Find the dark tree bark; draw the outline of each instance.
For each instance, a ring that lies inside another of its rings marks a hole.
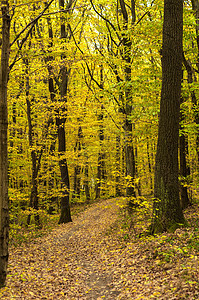
[[[99,199],[101,195],[102,187],[103,182],[104,184],[105,176],[105,154],[103,150],[104,132],[104,126],[103,122],[104,116],[104,107],[102,103],[100,112],[98,116],[99,126],[99,138],[100,146],[98,154],[97,176],[97,180],[95,188],[96,196],[95,194],[95,199]],[[104,78],[103,65],[100,65],[100,88],[103,89],[104,82]],[[102,96],[101,99],[102,101]]]
[[[197,81],[195,76],[194,74],[194,70],[190,61],[186,59],[184,55],[183,56],[183,62],[185,67],[187,71],[188,77],[188,84],[191,84],[195,82],[193,81]],[[199,126],[199,117],[198,104],[198,100],[196,94],[194,90],[191,90],[191,96],[193,107],[194,113],[194,117],[196,125]],[[198,163],[199,165],[199,131],[197,131],[196,136],[196,150]],[[199,50],[198,48],[198,52],[199,54]]]
[[[132,141],[132,124],[128,119],[128,114],[126,117],[125,132],[126,135],[125,140],[125,149],[126,167],[126,177],[127,175],[130,179],[128,182],[126,189],[126,196],[129,197],[131,196],[136,197],[135,189],[134,184],[135,175],[136,171],[135,164],[135,158],[134,149]]]
[[[124,73],[125,77],[126,86],[125,91],[125,122],[124,126],[125,134],[125,146],[126,168],[126,176],[131,178],[126,188],[126,197],[132,197],[130,196],[136,197],[134,182],[136,174],[135,151],[134,152],[132,133],[133,125],[130,119],[133,108],[132,98],[131,91],[131,65],[132,61],[131,58],[131,54],[132,42],[127,31],[129,23],[130,23],[128,14],[124,0],[119,0],[121,11],[123,18],[122,40],[121,40],[123,48],[122,58],[125,63]],[[131,24],[134,25],[136,20],[135,5],[135,1],[133,0],[131,2]],[[129,201],[132,202],[132,200]]]
[[[167,230],[172,231],[184,223],[184,218],[180,202],[179,193],[178,170],[178,150],[179,128],[179,120],[182,72],[182,57],[183,49],[182,45],[183,27],[183,0],[164,0],[164,7],[163,39],[162,54],[162,83],[159,124],[157,150],[155,167],[154,200],[154,216],[151,228],[152,233],[162,232]]]
[[[17,122],[17,108],[16,108],[18,100],[20,96],[23,89],[24,82],[22,81],[20,84],[19,92],[16,96],[12,105],[12,126],[10,126],[9,141],[10,139],[10,148],[11,148],[8,155],[12,155],[13,150],[14,146],[14,138],[15,138],[17,131],[20,135],[21,131],[20,129],[16,130]],[[17,178],[14,173],[11,177],[9,173],[9,187],[14,188],[23,188],[24,184],[23,179]],[[22,152],[22,145],[19,144],[21,143],[17,143],[17,145],[16,145],[19,150],[18,153]],[[10,160],[8,156],[8,158],[8,163]],[[8,167],[9,169],[9,166]],[[21,166],[20,167],[21,169]]]
[[[196,24],[195,28],[196,36],[197,54],[197,58],[196,65],[198,73],[199,71],[199,1],[197,0],[191,0],[192,4],[192,10],[193,8]],[[190,61],[183,56],[183,62],[188,74],[188,83],[191,84],[195,81],[197,81],[197,78],[194,73],[196,73],[195,72]],[[193,106],[195,122],[197,127],[199,126],[199,119],[198,100],[196,94],[194,90],[192,90],[191,93],[191,97]],[[197,130],[196,137],[196,147],[198,164],[199,166],[199,130]]]
[[[89,179],[89,170],[88,161],[86,161],[85,166],[85,172],[84,170],[85,175],[84,186],[86,198],[86,201],[89,202],[91,198],[90,197]]]
[[[123,73],[125,78],[121,78],[119,74],[120,74],[119,67],[115,64],[108,61],[110,67],[115,75],[117,82],[119,83],[123,82],[125,86],[125,91],[119,95],[119,101],[115,100],[119,106],[119,109],[123,112],[125,119],[123,126],[125,134],[125,164],[126,162],[125,171],[126,175],[129,179],[126,189],[126,197],[135,197],[136,195],[134,185],[134,181],[136,176],[136,172],[135,153],[133,143],[133,136],[132,129],[133,127],[131,117],[133,109],[132,89],[131,82],[131,71],[132,57],[131,53],[132,49],[132,42],[130,34],[132,31],[132,26],[135,25],[136,19],[135,1],[131,0],[131,7],[123,0],[118,0],[117,5],[116,17],[117,21],[117,28],[101,13],[96,9],[94,5],[92,0],[89,0],[94,10],[100,17],[106,21],[106,25],[109,33],[108,40],[108,45],[107,47],[110,54],[116,57],[120,54],[124,64]],[[107,59],[103,53],[102,49],[98,49],[99,53],[103,55],[103,59]],[[119,45],[116,50],[110,45]],[[113,34],[112,36],[111,30],[115,33],[116,41]],[[119,41],[116,42],[117,38]],[[130,200],[132,203],[132,198]]]
[[[196,40],[198,52],[197,59],[197,68],[199,71],[199,1],[197,0],[191,0],[192,6],[192,8],[194,12],[196,24],[195,31],[196,29]]]
[[[2,42],[1,55],[0,78],[0,183],[1,187],[0,192],[0,287],[4,286],[6,278],[8,255],[8,235],[9,223],[8,200],[8,165],[7,142],[7,130],[8,124],[7,101],[7,88],[9,68],[11,69],[17,61],[18,53],[15,57],[13,62],[9,67],[9,53],[11,45],[18,40],[23,31],[17,36],[10,45],[10,25],[9,4],[9,0],[1,0],[2,22]],[[21,43],[20,50],[21,50],[29,35],[28,33]],[[35,23],[41,17],[44,12],[35,19]],[[33,27],[29,28],[29,33],[30,33]],[[54,1],[51,0],[48,6]]]
[[[191,204],[188,193],[188,189],[186,185],[188,182],[187,177],[190,176],[190,169],[187,165],[188,146],[187,138],[185,134],[182,132],[180,136],[179,144],[180,152],[180,174],[181,178],[180,183],[181,204],[183,209],[184,209],[191,205]]]
[[[150,156],[149,141],[147,136],[147,152],[148,166],[150,178],[150,193],[153,193],[153,186],[152,171],[151,160]]]
[[[99,150],[98,156],[97,175],[97,182],[95,188],[96,195],[95,196],[96,199],[99,199],[101,195],[102,185],[105,179],[105,153],[104,153],[102,148],[103,148],[102,144],[104,140],[104,127],[103,123],[104,113],[104,108],[102,104],[101,106],[101,110],[99,115],[98,116],[98,120],[100,121],[99,130],[100,149]]]
[[[137,179],[138,177],[138,181],[135,185],[136,190],[137,188],[138,196],[140,197],[142,196],[141,181],[139,177],[138,170],[138,163],[137,165],[138,157],[138,149],[136,145],[135,150],[135,163],[136,161],[135,168],[135,172]]]
[[[188,137],[184,130],[182,122],[184,121],[184,115],[182,109],[180,112],[180,131],[181,131],[179,139],[180,160],[180,189],[181,201],[182,209],[184,209],[191,205],[191,204],[188,193],[188,189],[186,184],[188,183],[190,174],[190,168],[187,163],[188,153]],[[184,100],[184,99],[181,95],[181,104],[183,104]]]
[[[82,148],[84,152],[85,159],[85,163],[84,174],[85,175],[84,182],[84,188],[86,197],[86,201],[89,202],[91,198],[90,196],[89,179],[89,168],[88,155],[87,151],[88,152],[84,142],[82,141]],[[81,139],[83,140],[83,136],[82,127],[80,132],[81,134]]]
[[[23,61],[26,67],[26,101],[27,109],[28,129],[29,145],[31,149],[31,160],[32,166],[31,187],[30,202],[29,206],[35,210],[34,216],[35,220],[35,224],[40,227],[40,222],[39,215],[37,212],[39,207],[38,206],[39,202],[38,191],[37,181],[38,173],[40,166],[41,158],[39,154],[39,161],[37,158],[37,151],[34,149],[32,149],[33,145],[33,139],[34,131],[33,133],[32,112],[32,104],[29,98],[30,96],[30,86],[28,68],[29,63],[28,59],[23,59]],[[31,219],[31,214],[29,214],[27,219],[27,223],[29,226]]]
[[[5,284],[7,272],[8,252],[8,244],[9,222],[8,197],[8,165],[7,142],[8,114],[7,109],[7,93],[8,71],[9,56],[10,42],[10,26],[9,5],[9,1],[1,1],[2,21],[2,44],[1,55],[0,78],[0,186],[1,184],[0,193],[0,287],[3,287]]]
[[[81,166],[79,164],[80,153],[82,145],[82,141],[83,135],[81,126],[79,126],[78,131],[78,135],[76,143],[74,148],[74,152],[77,153],[77,158],[76,156],[77,162],[74,168],[74,189],[73,198],[78,197],[76,198],[80,198],[80,190],[81,192],[80,184],[80,180]]]
[[[64,61],[65,57],[63,53],[61,57],[62,61],[62,65],[60,69],[60,81],[57,77],[56,83],[59,81],[58,85],[59,89],[59,98],[60,104],[56,111],[56,120],[58,143],[59,165],[61,176],[61,186],[62,192],[60,202],[61,213],[60,214],[59,224],[62,223],[72,222],[71,216],[69,198],[70,184],[67,161],[65,156],[66,148],[65,129],[66,115],[67,107],[66,109],[67,99],[67,92],[70,69],[67,69]],[[46,59],[49,76],[48,79],[48,83],[51,100],[54,104],[56,100],[55,97],[57,93],[54,84],[55,83],[52,65],[50,62],[54,59],[49,50],[49,54]],[[64,44],[67,37],[67,32],[65,22],[65,17],[61,14],[60,18],[61,20],[60,32],[61,32],[60,36]],[[48,33],[50,41],[49,44],[50,48],[53,44],[53,32],[50,17],[47,18],[48,26]],[[59,6],[60,10],[64,10],[64,0],[59,0]],[[74,1],[69,1],[67,5],[67,9],[71,7]],[[54,144],[53,142],[51,150],[54,151]]]
[[[54,85],[54,77],[52,63],[54,60],[54,58],[51,53],[51,48],[53,45],[53,31],[52,24],[50,16],[47,17],[48,30],[49,42],[48,47],[49,47],[48,51],[48,55],[45,59],[48,71],[48,88],[50,93],[50,97],[52,104],[55,103],[55,99],[56,93]],[[54,203],[58,203],[58,196],[52,195],[52,192],[56,184],[55,174],[54,169],[54,164],[53,164],[49,166],[49,171],[51,175],[48,182],[49,190],[51,196],[49,198],[49,212],[53,211],[53,205]],[[57,132],[52,134],[51,134],[53,138],[52,139],[50,149],[50,156],[54,156],[55,154],[56,143],[57,137]],[[51,122],[52,126],[54,125],[54,121],[51,117]]]
[[[59,224],[64,223],[71,222],[72,220],[70,211],[69,196],[70,186],[68,168],[66,159],[64,156],[66,149],[65,130],[64,125],[65,121],[62,119],[57,118],[58,134],[58,143],[59,161],[59,165],[61,174],[61,178],[62,194],[60,204],[61,208],[61,212],[59,222]]]
[[[120,134],[117,134],[116,137],[116,177],[115,179],[116,183],[115,192],[115,196],[118,197],[122,196],[121,181],[120,179],[121,175],[121,147]]]
[[[59,164],[61,175],[62,194],[60,204],[61,208],[61,212],[60,216],[59,223],[66,223],[72,221],[70,210],[69,196],[70,186],[69,175],[67,161],[65,157],[66,148],[65,131],[66,114],[67,94],[68,83],[70,71],[66,66],[64,62],[60,70],[60,88],[59,86],[60,94],[60,102],[62,102],[62,110],[60,107],[58,111],[58,116],[56,119],[56,123],[58,130],[58,144],[59,160]],[[65,23],[65,19],[61,17],[61,39],[65,40],[67,36],[66,26]],[[64,9],[64,0],[59,0],[59,4],[60,10]],[[68,8],[72,5],[72,1],[69,1]],[[64,60],[65,56],[63,54],[62,59]]]

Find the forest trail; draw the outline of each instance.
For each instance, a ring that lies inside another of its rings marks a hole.
[[[27,245],[10,249],[10,254],[7,283],[7,287],[0,290],[0,300],[7,300],[15,299],[20,300],[36,299],[41,300],[73,300],[126,299],[169,299],[198,299],[199,291],[196,287],[198,279],[198,259],[186,257],[176,256],[176,261],[169,263],[164,263],[158,255],[158,251],[163,250],[160,246],[165,248],[164,240],[172,239],[170,235],[162,235],[161,240],[151,242],[140,239],[136,242],[128,241],[118,238],[118,216],[119,206],[116,199],[108,199],[94,204],[78,215],[73,217],[73,222],[58,226],[52,233],[47,236],[39,238]],[[191,279],[189,284],[181,278],[190,275]],[[184,270],[181,263],[181,258],[188,267]]]
[[[48,236],[37,239],[29,245],[12,249],[10,255],[8,272],[7,287],[1,296],[1,299],[49,299],[97,299],[103,296],[107,299],[115,299],[120,294],[120,290],[112,285],[113,276],[111,269],[111,265],[107,268],[108,262],[106,258],[106,253],[114,246],[103,233],[114,223],[117,217],[118,207],[114,199],[95,204],[83,212],[78,216],[73,218],[73,222],[67,224],[61,225]]]

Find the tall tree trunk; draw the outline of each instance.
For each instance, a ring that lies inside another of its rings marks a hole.
[[[60,70],[61,79],[60,84],[60,101],[63,105],[62,104],[63,109],[59,108],[58,112],[58,116],[56,119],[56,123],[58,130],[58,144],[59,160],[59,164],[61,175],[62,194],[60,204],[61,208],[61,212],[60,216],[59,223],[66,223],[72,221],[70,209],[69,197],[70,185],[68,167],[66,158],[64,156],[66,151],[65,128],[66,117],[65,116],[66,112],[67,96],[67,92],[70,69],[67,69],[64,62]],[[61,17],[61,40],[62,38],[64,43],[67,36],[65,23],[65,19]],[[59,0],[59,4],[60,10],[64,10],[64,0]],[[64,61],[65,56],[62,54],[62,58]],[[72,5],[72,0],[68,5],[68,6]]]
[[[55,99],[56,93],[54,85],[54,78],[52,63],[54,59],[54,58],[51,54],[51,49],[50,49],[53,45],[53,30],[50,16],[47,17],[48,30],[49,42],[48,47],[49,47],[48,51],[48,55],[45,59],[48,71],[48,87],[50,94],[50,98],[53,105],[55,103]],[[55,173],[53,169],[54,169],[54,164],[49,166],[49,172],[51,175],[49,179],[49,189],[51,196],[50,195],[49,202],[50,206],[49,207],[49,212],[53,210],[53,203],[58,203],[58,196],[56,196],[52,195],[52,193],[55,183]],[[52,134],[53,137],[51,141],[50,151],[49,155],[54,157],[55,155],[55,148],[57,137],[57,132]],[[54,121],[52,117],[51,124],[54,125]]]
[[[28,125],[28,129],[29,145],[31,149],[31,156],[32,170],[31,187],[30,202],[29,206],[35,210],[34,215],[35,220],[35,224],[40,227],[40,223],[39,214],[37,213],[38,209],[39,202],[37,182],[38,173],[40,166],[41,157],[39,155],[40,159],[37,159],[37,151],[34,149],[32,149],[34,145],[33,144],[33,128],[32,119],[31,102],[29,98],[30,96],[30,86],[28,69],[29,63],[28,59],[23,59],[24,62],[26,67],[26,99],[27,111]],[[27,220],[27,224],[29,225],[31,220],[31,212],[28,216]]]
[[[196,63],[198,73],[199,71],[199,1],[197,0],[191,0],[192,4],[192,10],[193,8],[196,23],[195,30],[196,34],[197,52],[197,59]],[[199,119],[198,100],[196,94],[194,90],[192,90],[191,93],[192,102],[193,106],[195,122],[198,129],[199,126]],[[188,75],[188,83],[190,83],[190,84],[197,80],[196,76],[194,76],[194,71],[190,62],[190,61],[185,59],[185,56],[184,59],[184,64],[186,68]],[[196,148],[198,164],[199,166],[199,130],[197,130],[196,135]]]
[[[62,108],[59,107],[57,110],[56,124],[57,128],[58,144],[59,165],[61,176],[61,183],[62,193],[60,203],[61,212],[60,215],[59,223],[66,223],[72,221],[71,217],[69,199],[70,184],[69,177],[67,161],[64,156],[66,151],[65,128],[66,116],[65,118],[66,110],[66,106],[67,100],[66,96],[67,92],[68,80],[70,70],[67,70],[65,64],[63,64],[60,71],[60,81],[59,85],[60,97],[60,102],[62,102]],[[54,83],[52,68],[51,64],[47,64],[49,76],[48,80],[49,90],[52,102],[54,102],[56,93]],[[49,17],[47,18],[48,26],[48,32],[50,40],[49,47],[53,46],[52,38],[53,40],[53,34],[51,21]],[[61,17],[61,39],[66,39],[66,33],[65,20]],[[59,4],[60,10],[64,10],[64,0],[59,0]],[[52,62],[53,58],[49,51],[49,55],[47,58],[47,62]],[[52,145],[52,152],[55,145]],[[64,55],[62,55],[61,59],[64,59]]]
[[[188,140],[187,134],[184,132],[182,123],[184,120],[184,115],[182,111],[180,111],[180,127],[181,133],[179,139],[180,159],[180,177],[181,175],[180,184],[181,204],[183,209],[184,209],[191,205],[191,203],[189,199],[187,184],[187,177],[190,176],[190,169],[187,164],[188,150],[188,143],[187,138]],[[182,96],[181,97],[181,103],[182,105],[184,100]]]
[[[99,132],[100,147],[98,155],[97,176],[97,182],[95,188],[96,195],[95,196],[96,199],[100,198],[101,195],[102,185],[104,181],[105,177],[105,152],[104,154],[102,147],[103,149],[104,133],[104,127],[103,123],[104,113],[104,107],[105,106],[101,105],[101,109],[98,119],[100,121],[99,130]]]
[[[135,166],[135,173],[138,180],[138,181],[135,185],[136,188],[139,196],[141,197],[142,196],[141,185],[141,181],[139,177],[138,170],[138,163],[137,165],[138,157],[138,149],[136,145],[135,150],[135,163],[136,161]]]
[[[85,191],[86,199],[87,202],[89,202],[91,198],[90,197],[89,181],[88,178],[89,178],[89,174],[88,161],[86,161],[85,166],[85,172],[84,170],[85,174],[84,187]]]
[[[188,145],[187,140],[187,136],[182,132],[180,136],[179,144],[180,152],[180,174],[181,178],[180,183],[181,203],[183,209],[184,209],[191,205],[191,204],[188,193],[188,189],[186,185],[187,183],[187,177],[190,176],[190,169],[187,165]]]
[[[74,148],[74,152],[78,154],[77,155],[76,159],[77,163],[75,164],[74,171],[74,191],[73,198],[75,197],[80,198],[80,189],[81,191],[80,184],[80,179],[81,167],[79,163],[81,147],[82,145],[82,141],[83,135],[81,126],[79,126],[78,131],[78,135],[76,143]]]
[[[69,200],[69,196],[70,186],[68,168],[66,159],[64,156],[66,149],[65,132],[64,123],[62,119],[57,118],[58,132],[58,147],[59,157],[59,164],[61,175],[61,182],[62,192],[60,205],[61,209],[60,219],[59,220],[59,224],[64,223],[70,222],[72,221],[71,217]]]
[[[156,156],[155,171],[154,196],[155,197],[154,206],[154,216],[151,228],[153,234],[167,230],[174,230],[185,222],[180,202],[179,193],[178,170],[178,150],[179,128],[179,120],[182,72],[182,57],[183,49],[182,45],[183,27],[183,0],[164,0],[164,7],[163,39],[162,54],[162,83],[159,124],[157,150]]]
[[[183,56],[183,62],[187,72],[188,76],[188,84],[192,84],[196,80],[195,76],[194,75],[194,70],[190,61],[186,59],[184,55]],[[193,107],[194,113],[194,117],[197,128],[199,125],[199,117],[198,106],[198,102],[196,94],[194,90],[191,90],[191,96]],[[197,129],[196,136],[196,150],[198,163],[199,165],[199,132]],[[195,78],[195,80],[193,79]]]
[[[147,152],[148,166],[149,170],[150,182],[150,194],[152,193],[153,187],[152,171],[151,162],[150,154],[149,143],[148,136],[147,139]]]
[[[126,176],[129,177],[127,184],[126,191],[126,196],[129,197],[131,196],[136,197],[135,189],[134,184],[135,174],[136,170],[135,165],[135,157],[133,144],[132,139],[132,123],[128,121],[128,115],[127,115],[125,127],[125,136],[126,134],[125,141],[125,149],[126,167]]]
[[[99,127],[99,138],[100,146],[98,156],[97,175],[97,182],[95,188],[96,193],[95,197],[96,199],[100,198],[101,195],[102,185],[104,183],[105,175],[105,154],[103,150],[104,132],[104,127],[103,123],[104,115],[104,107],[102,103],[101,105],[101,110],[98,116],[98,121],[100,122]],[[104,78],[103,65],[100,65],[100,86],[102,90],[103,88],[104,82]]]
[[[126,4],[123,0],[119,0],[121,11],[123,18],[123,26],[122,41],[123,49],[122,54],[122,58],[125,64],[124,71],[126,87],[125,90],[125,102],[126,100],[125,109],[125,122],[124,126],[125,136],[125,146],[126,168],[126,175],[129,179],[126,189],[126,196],[128,197],[132,196],[134,197],[136,196],[134,184],[136,173],[135,155],[134,151],[133,142],[132,132],[133,126],[131,119],[131,115],[133,108],[133,101],[131,91],[131,62],[132,64],[131,56],[131,52],[132,42],[130,39],[128,31],[129,17],[126,8]],[[135,2],[136,1],[132,0],[131,3],[132,25],[135,24],[136,17],[135,8]],[[129,201],[132,202],[132,199]]]
[[[121,174],[121,148],[120,135],[119,132],[116,136],[116,175],[115,179],[116,183],[115,192],[115,196],[118,197],[122,196],[121,183],[121,178],[120,180]]]
[[[125,135],[125,144],[124,148],[125,154],[125,174],[128,179],[126,190],[126,194],[131,202],[136,195],[134,186],[135,182],[136,171],[135,156],[133,143],[132,126],[132,119],[131,121],[133,107],[132,90],[131,82],[132,54],[131,56],[132,48],[132,36],[133,34],[132,29],[135,24],[136,19],[135,0],[131,0],[130,6],[123,0],[118,0],[117,3],[116,13],[117,15],[117,29],[112,27],[117,36],[119,40],[118,45],[119,45],[115,53],[112,47],[112,42],[116,45],[111,33],[108,39],[108,50],[111,55],[118,56],[118,52],[120,54],[123,62],[123,70],[124,78],[120,77],[120,71],[116,64],[112,63],[109,64],[116,77],[117,82],[119,83],[123,82],[125,87],[124,93],[119,92],[119,97],[121,101],[117,102],[119,105],[119,109],[123,112],[125,119],[123,126]],[[100,12],[98,12],[94,5],[92,0],[89,0],[94,10],[101,18],[105,19]],[[106,19],[108,31],[110,32],[109,27],[108,21]],[[101,49],[99,52],[101,53]]]
[[[8,71],[9,56],[10,38],[10,26],[9,5],[9,1],[1,1],[2,21],[2,44],[1,55],[0,78],[0,186],[1,184],[0,193],[0,287],[4,286],[6,278],[7,271],[8,253],[8,243],[9,221],[8,198],[8,165],[7,142],[8,114],[7,109],[7,93]]]
[[[84,183],[84,188],[86,197],[86,201],[89,202],[91,198],[90,196],[89,179],[89,167],[88,156],[87,149],[84,142],[82,141],[82,147],[84,151],[85,161],[84,176],[85,174]],[[81,139],[83,140],[83,136],[82,127],[81,130]]]

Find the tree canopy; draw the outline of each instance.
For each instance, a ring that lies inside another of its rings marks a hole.
[[[6,128],[0,130],[2,144],[1,149],[0,174],[5,160],[2,155],[3,145],[8,144],[8,167],[2,178],[5,183],[8,177],[8,190],[4,189],[4,195],[0,195],[0,201],[8,195],[9,199],[11,235],[24,226],[41,228],[47,217],[59,215],[58,223],[72,222],[70,209],[72,205],[113,197],[127,197],[129,210],[144,202],[148,206],[161,200],[162,195],[160,189],[165,178],[167,164],[171,165],[170,172],[176,175],[162,188],[169,198],[174,197],[174,206],[181,208],[181,216],[176,219],[178,228],[184,221],[182,210],[198,199],[199,172],[199,110],[198,105],[199,41],[198,37],[199,7],[198,0],[190,1],[177,1],[181,10],[180,18],[181,40],[177,38],[174,47],[176,58],[179,62],[177,67],[178,73],[169,74],[169,66],[173,56],[168,52],[173,41],[165,39],[165,18],[168,23],[169,18],[164,8],[173,1],[165,0],[165,7],[163,1],[117,0],[106,1],[100,0],[58,0],[45,1],[27,0],[0,1],[2,10],[0,21],[2,39],[1,43],[0,114]],[[178,78],[178,110],[176,114],[170,105],[161,111],[160,106],[165,96],[164,83],[168,82],[167,91],[175,86]],[[174,113],[165,123],[159,123],[169,110]],[[176,127],[175,135],[170,139],[170,128],[172,121]],[[171,226],[163,221],[164,225],[159,226],[158,231],[168,230]],[[167,190],[172,183],[175,187],[175,193]],[[9,18],[9,28],[5,29],[5,17]],[[3,120],[7,115],[3,109],[7,103],[8,119]],[[6,95],[2,96],[2,88],[6,85]],[[6,141],[5,131],[8,124],[8,140]],[[161,153],[168,154],[164,159],[160,158]],[[8,205],[1,204],[0,211]],[[166,214],[158,214],[162,218],[166,218]],[[154,205],[156,212],[161,207]],[[175,145],[175,152],[172,147],[171,140]],[[156,177],[154,194],[154,172]],[[156,144],[159,150],[156,157]],[[9,34],[6,45],[5,36]],[[171,83],[168,78],[174,76]],[[161,130],[161,142],[158,136]],[[4,77],[5,68],[8,74]],[[0,252],[0,256],[8,257]],[[0,221],[5,223],[5,218]]]

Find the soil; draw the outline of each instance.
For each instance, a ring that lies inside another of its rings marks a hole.
[[[168,237],[174,242],[173,235],[163,235],[157,240],[147,240],[141,239],[134,241],[129,239],[125,241],[121,234],[121,227],[118,219],[120,208],[116,199],[109,199],[93,205],[74,218],[72,223],[61,225],[46,237],[39,238],[29,244],[10,249],[10,253],[7,282],[7,286],[0,291],[0,299],[5,300],[17,299],[24,300],[34,299],[51,300],[102,299],[169,299],[199,299],[198,254],[194,252],[193,257],[182,255],[178,252],[167,260],[160,253],[171,253],[164,250],[165,245],[170,246],[164,242]],[[175,236],[181,237],[182,233],[179,229]],[[178,249],[178,244],[174,244],[174,249]]]

